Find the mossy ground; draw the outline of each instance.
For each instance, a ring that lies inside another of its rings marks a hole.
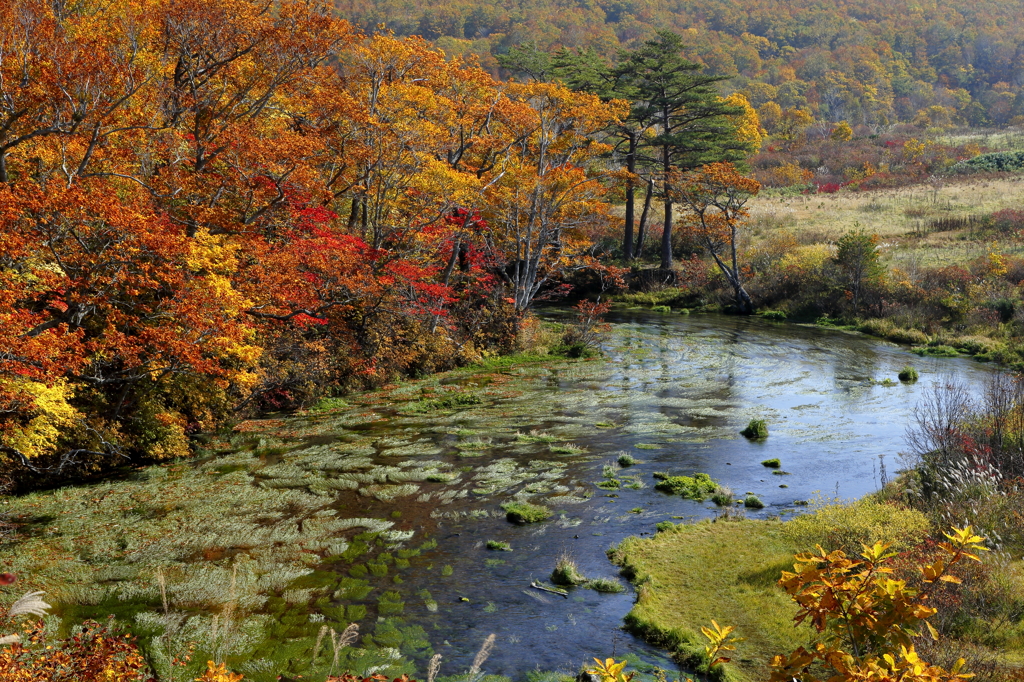
[[[714,620],[721,624],[734,625],[745,641],[735,653],[735,667],[741,679],[764,678],[765,662],[773,654],[792,650],[807,641],[807,631],[793,628],[792,617],[796,612],[789,597],[773,585],[782,571],[791,568],[794,544],[782,531],[782,522],[738,520],[718,523],[677,524],[665,528],[649,539],[628,538],[613,551],[612,558],[628,572],[639,587],[637,602],[626,618],[628,627],[653,642],[674,650],[685,660],[702,649],[700,627]]]

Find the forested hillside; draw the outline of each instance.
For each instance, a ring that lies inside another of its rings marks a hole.
[[[875,127],[899,121],[916,121],[923,126],[956,122],[972,125],[1002,125],[1024,121],[1024,21],[1024,3],[993,0],[936,2],[863,0],[593,0],[575,2],[536,0],[452,0],[440,4],[418,0],[336,0],[338,14],[369,31],[382,24],[401,35],[421,34],[452,54],[477,54],[485,67],[497,71],[497,56],[520,44],[533,42],[542,50],[591,48],[607,59],[625,47],[631,49],[660,29],[674,30],[684,36],[687,57],[706,66],[711,73],[732,77],[725,87],[744,92],[757,108],[774,101],[783,109],[802,108],[821,120],[850,122]]]

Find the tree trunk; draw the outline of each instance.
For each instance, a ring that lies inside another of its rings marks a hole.
[[[625,203],[625,218],[623,244],[623,254],[625,261],[633,260],[634,217],[635,211],[635,188],[631,180],[626,188]],[[636,133],[630,132],[628,136],[629,144],[627,155],[627,169],[631,174],[635,173],[636,163]]]
[[[648,179],[644,205],[640,218],[637,235],[636,246],[633,252],[634,258],[639,259],[643,249],[646,237],[646,230],[650,208],[654,191],[654,185],[653,180]]]
[[[673,204],[671,198],[671,184],[669,180],[671,169],[671,160],[669,144],[664,144],[663,150],[664,194],[664,225],[661,246],[661,270],[669,270],[672,265],[672,245],[671,241],[673,222]],[[664,114],[664,123],[666,134],[669,130],[669,114],[666,110]]]

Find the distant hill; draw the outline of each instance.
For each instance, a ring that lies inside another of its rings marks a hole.
[[[691,58],[717,74],[733,76],[726,84],[727,89],[743,91],[756,107],[773,100],[783,108],[803,108],[820,120],[879,127],[898,121],[915,121],[923,127],[953,123],[980,126],[1024,125],[1024,0],[665,0],[409,0],[337,0],[338,14],[369,32],[384,24],[399,35],[421,34],[454,55],[477,55],[484,66],[498,73],[496,57],[515,45],[534,41],[543,50],[592,48],[606,59],[666,28],[684,35]]]

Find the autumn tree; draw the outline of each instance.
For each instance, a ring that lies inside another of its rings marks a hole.
[[[731,163],[722,162],[707,165],[683,175],[675,183],[674,196],[685,209],[684,224],[688,233],[708,251],[733,290],[735,305],[740,312],[748,314],[753,312],[754,305],[743,285],[743,268],[738,259],[739,231],[748,213],[745,207],[750,198],[758,193],[760,186],[758,181],[742,176]]]

